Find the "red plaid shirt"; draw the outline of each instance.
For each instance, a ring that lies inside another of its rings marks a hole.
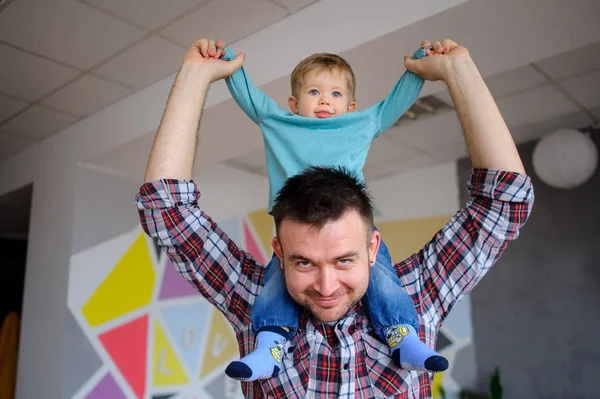
[[[516,173],[476,169],[467,185],[473,198],[419,252],[395,266],[405,290],[413,299],[420,323],[420,338],[433,348],[440,325],[455,303],[469,293],[501,255],[508,241],[517,237],[530,212],[534,197],[530,178]],[[282,368],[276,378],[241,384],[246,398],[431,398],[431,374],[400,370],[392,364],[387,345],[376,337],[360,305],[333,326],[322,323],[305,314],[301,318],[298,334],[285,344]],[[204,297],[224,314],[235,330],[242,357],[254,349],[254,337],[251,328],[251,307],[263,284],[265,266],[237,246],[198,205],[199,191],[193,181],[165,179],[143,185],[136,199],[143,229],[152,237],[156,237],[182,276],[201,292]]]

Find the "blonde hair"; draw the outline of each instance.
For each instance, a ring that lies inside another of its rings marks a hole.
[[[297,99],[306,74],[314,70],[323,71],[338,71],[344,74],[347,81],[348,103],[355,101],[355,93],[356,81],[355,76],[349,64],[345,59],[338,55],[330,53],[318,53],[310,56],[301,61],[294,69],[291,75],[291,89],[292,95]]]

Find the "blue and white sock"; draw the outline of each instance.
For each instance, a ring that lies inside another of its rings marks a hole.
[[[397,366],[405,370],[416,371],[441,372],[448,368],[448,362],[445,358],[421,341],[414,327],[410,325],[402,325],[389,328],[386,332],[386,338],[389,346],[392,352],[392,359]]]
[[[229,364],[225,371],[228,376],[234,379],[242,381],[251,381],[275,377],[279,372],[283,356],[283,345],[287,339],[288,333],[285,329],[278,327],[273,328],[271,327],[269,331],[261,330],[257,333],[255,350],[238,361],[234,361]]]

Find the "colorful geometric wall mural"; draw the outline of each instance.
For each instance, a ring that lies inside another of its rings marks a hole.
[[[226,377],[223,371],[228,363],[239,356],[234,334],[226,319],[180,277],[171,263],[152,240],[138,228],[129,233],[88,249],[72,257],[69,281],[68,307],[70,311],[67,336],[67,363],[62,397],[76,399],[237,399],[243,397],[238,383]],[[470,309],[460,304],[440,331],[438,349],[451,361],[451,367],[446,373],[436,376],[434,386],[443,385],[450,397],[461,387],[460,367],[453,367],[471,349]],[[271,257],[271,241],[274,231],[271,217],[263,209],[243,217],[220,221],[219,225],[237,243],[263,263]],[[418,249],[450,219],[448,215],[443,217],[377,223],[394,258],[399,260]]]
[[[179,276],[174,267],[153,241],[138,228],[131,232],[72,256],[68,301],[73,326],[69,327],[69,342],[77,343],[78,351],[73,350],[68,356],[72,365],[67,367],[69,375],[77,375],[73,383],[65,383],[65,397],[76,399],[124,398],[147,399],[242,398],[239,383],[224,377],[223,370],[230,361],[239,357],[235,334],[226,319],[207,302],[189,283]],[[273,232],[266,232],[260,216],[256,215],[242,220],[238,218],[219,222],[225,231],[258,259],[267,259],[262,239]],[[77,358],[77,353],[81,353],[82,347],[87,347],[86,359]]]

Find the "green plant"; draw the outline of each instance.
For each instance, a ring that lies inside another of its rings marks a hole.
[[[442,399],[446,399],[446,393],[444,388],[440,385],[438,389],[439,394],[441,398]]]
[[[503,395],[503,389],[500,380],[500,375],[499,370],[497,367],[490,378],[489,393],[481,393],[473,391],[466,389],[461,390],[459,394],[459,399],[502,399]],[[443,399],[445,399],[445,393],[441,395]]]

